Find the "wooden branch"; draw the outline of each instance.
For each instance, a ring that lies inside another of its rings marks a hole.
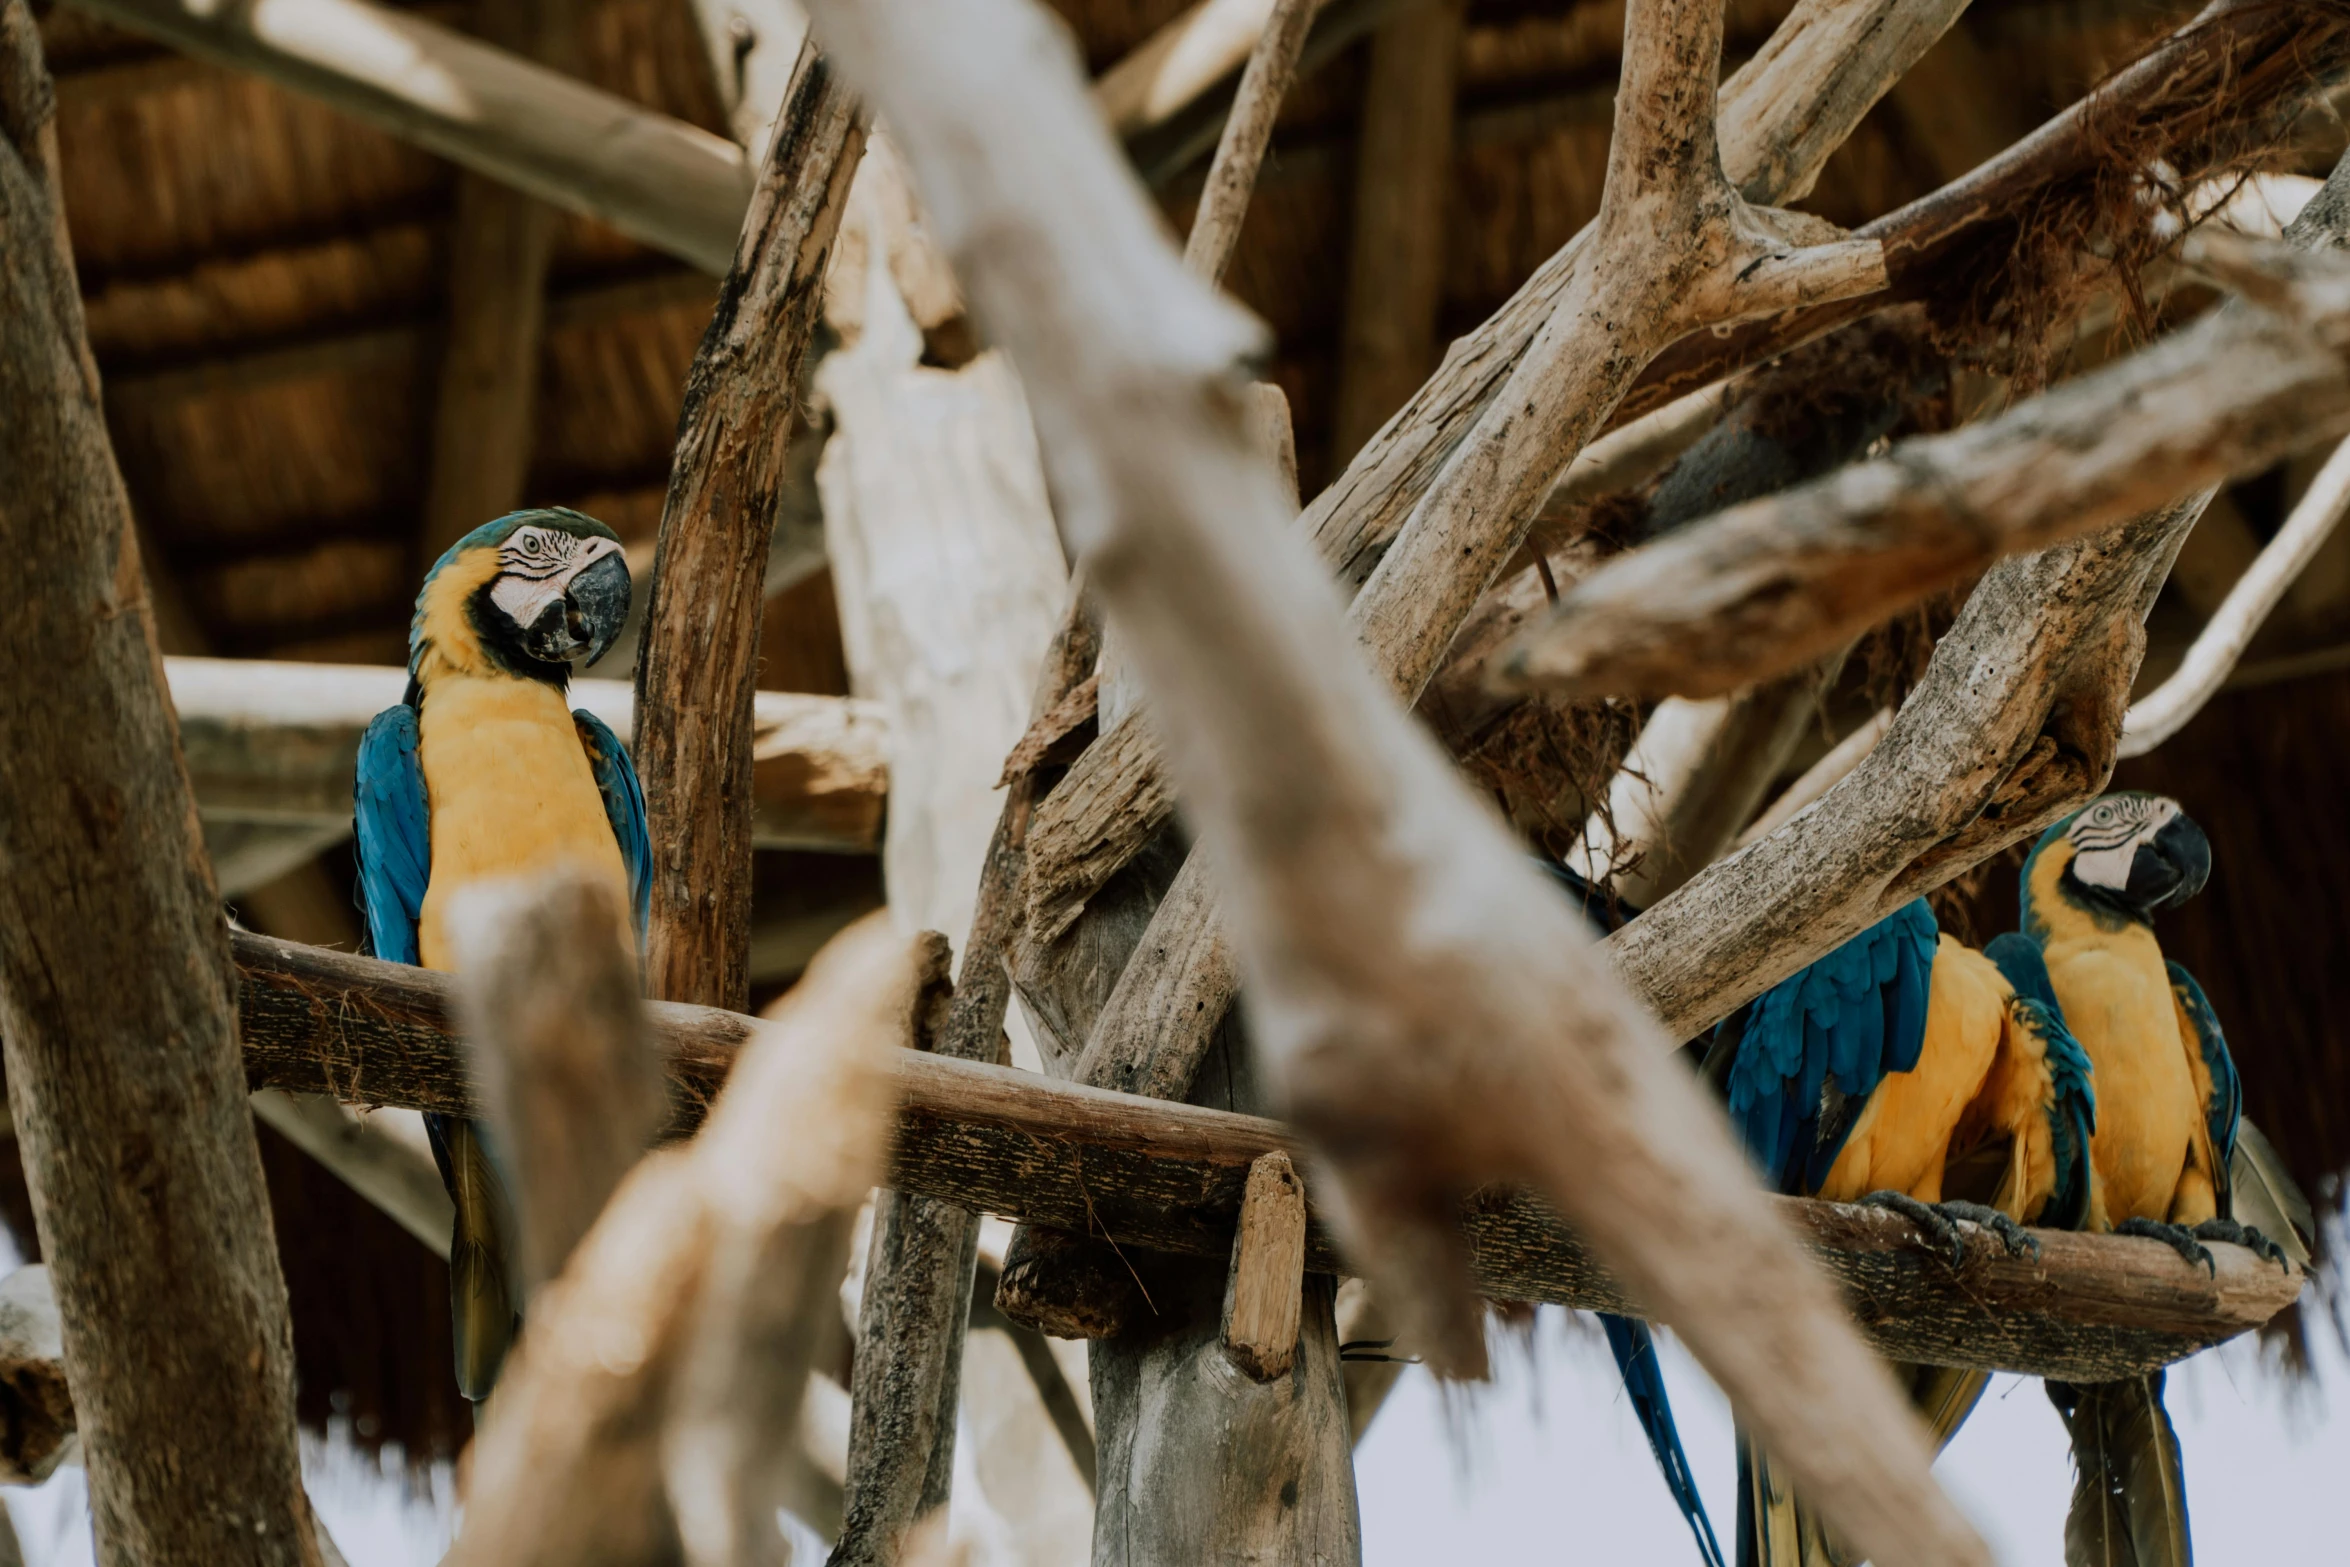
[[[1993,1238],[1969,1232],[1967,1260],[1955,1273],[1901,1221],[1880,1211],[1776,1198],[1772,1202],[1839,1284],[1870,1342],[1893,1359],[1979,1366],[2090,1382],[2145,1370],[2257,1326],[2294,1298],[2302,1282],[2234,1247],[2214,1246],[2219,1271],[2210,1278],[2153,1241],[2040,1232],[2040,1262],[2009,1258]],[[1041,1225],[1111,1237],[1132,1258],[1155,1252],[1228,1260],[1249,1168],[1266,1153],[1283,1152],[1312,1174],[1297,1134],[1275,1121],[1080,1087],[1008,1068],[911,1052],[889,1057],[899,1122],[887,1180],[893,1189]],[[484,1112],[452,1020],[454,982],[441,974],[240,934],[234,937],[248,1075],[256,1085],[313,1093],[337,1085],[382,1102],[461,1115]],[[1622,1310],[1632,1299],[1539,1199],[1486,1190],[1459,1209],[1464,1245],[1481,1290],[1490,1297]],[[656,1003],[649,1006],[678,1117],[670,1132],[691,1131],[759,1022],[699,1007]],[[1328,1230],[1327,1192],[1310,1178],[1306,1269],[1324,1274],[1351,1270]]]
[[[1924,595],[1979,572],[1994,559],[2093,532],[2234,475],[2257,471],[2312,440],[2350,431],[2350,264],[2303,256],[2300,273],[2267,308],[2219,310],[2135,355],[2078,378],[1980,425],[1902,443],[1880,460],[1744,505],[1611,562],[1569,590],[1548,622],[1523,634],[1498,662],[1497,676],[1513,687],[1579,695],[1717,695],[1815,659]],[[2196,241],[2216,253],[2217,236]]]
[[[1783,791],[1734,841],[1732,848],[1739,849],[1770,834],[1827,793],[1829,789],[1849,775],[1889,729],[1895,715],[1891,708],[1882,708],[1841,740]]]
[[[407,676],[398,668],[169,657],[164,663],[198,800],[207,820],[349,830],[352,780],[359,737],[375,714],[401,700]],[[867,853],[879,847],[888,779],[886,718],[872,702],[762,691],[753,698],[753,844]],[[633,734],[634,693],[619,680],[577,680],[570,686],[571,705],[594,712],[626,740]]]
[[[719,276],[728,269],[751,190],[751,172],[736,144],[406,12],[350,0],[263,0],[251,5],[205,6],[194,0],[78,0],[94,15],[213,62],[259,74],[556,206],[606,222],[629,236]]]
[[[660,531],[636,681],[639,722],[632,749],[644,789],[655,864],[645,954],[646,985],[658,997],[747,1006],[758,634],[764,581],[802,360],[818,320],[826,264],[864,145],[863,117],[810,43],[806,42],[780,111],[735,257],[689,376]]]
[[[1373,37],[1356,153],[1353,227],[1350,243],[1333,443],[1337,452],[1351,457],[1422,381],[1435,362],[1447,247],[1446,215],[1456,177],[1453,153],[1456,86],[1465,3],[1461,0],[1421,0],[1404,8]]]
[[[1965,0],[1802,0],[1756,57],[1722,85],[1721,168],[1745,199],[1759,204],[1791,200],[1807,192],[1820,166],[1883,92],[1946,28]],[[1349,591],[1362,585],[1475,422],[1493,408],[1511,406],[1499,394],[1547,323],[1573,319],[1559,314],[1571,280],[1584,275],[1595,228],[1587,228],[1542,267],[1483,328],[1456,343],[1442,366],[1309,508],[1298,525]],[[1173,802],[1156,744],[1139,725],[1127,722],[1105,732],[1040,808],[1030,842],[1030,920],[1036,932],[1065,929],[1093,892],[1140,850],[1172,812]],[[1562,448],[1547,472],[1523,480],[1531,495],[1547,485],[1576,453]],[[1532,516],[1533,503],[1495,525],[1497,536],[1514,531]],[[1486,568],[1474,558],[1463,563],[1462,579]],[[1432,635],[1448,613],[1428,620]]]
[[[1232,109],[1226,120],[1201,193],[1185,248],[1185,265],[1210,284],[1219,283],[1237,245],[1257,175],[1320,0],[1273,0],[1271,13],[1249,53]]]
[[[837,942],[754,1046],[693,1144],[642,1160],[540,1299],[497,1393],[499,1415],[476,1440],[464,1529],[447,1559],[453,1567],[623,1564],[679,1555],[696,1567],[772,1559],[776,1485],[791,1452],[819,1323],[839,1311],[835,1290],[855,1209],[880,1169],[888,1099],[876,1055],[905,1025],[906,951],[877,916]],[[734,1018],[738,1041],[757,1025]]]
[[[62,1326],[62,1348],[86,1450],[97,1550],[109,1563],[315,1566],[320,1559],[298,1465],[289,1313],[237,1052],[235,974],[167,694],[127,495],[111,450],[58,183],[53,94],[32,13],[23,0],[0,0],[0,337],[0,495],[0,542],[17,582],[9,613],[0,617],[0,661],[39,675],[0,688],[0,1035],[14,1127]]]
[[[2178,733],[2228,681],[2253,637],[2350,508],[2350,442],[2337,446],[2275,537],[2262,550],[2197,636],[2181,666],[2153,692],[2131,704],[2117,752],[2124,759],[2146,753]]]
[[[627,912],[608,885],[570,872],[538,880],[473,889],[451,911],[458,948],[467,955],[459,989],[459,1025],[472,1048],[501,1153],[509,1162],[524,1302],[557,1274],[667,1118],[657,1058],[642,1008]]]
[[[1307,1217],[1304,1187],[1286,1153],[1276,1152],[1259,1156],[1250,1166],[1235,1230],[1220,1329],[1226,1353],[1245,1374],[1260,1382],[1286,1375],[1295,1361],[1300,1325]]]
[[[1080,94],[1066,43],[1018,0],[960,7],[954,28],[907,0],[822,0],[814,27],[896,127],[980,322],[1021,363],[1068,530],[1129,643],[1243,938],[1259,1067],[1336,1177],[1349,1247],[1415,1325],[1440,1370],[1483,1370],[1482,1323],[1446,1204],[1486,1179],[1528,1176],[1686,1337],[1844,1539],[1875,1558],[1920,1562],[1985,1562],[1985,1548],[1931,1478],[1924,1433],[1767,1206],[1727,1129],[1542,876],[1392,698],[1433,672],[1441,602],[1463,581],[1479,593],[1531,521],[1536,499],[1650,353],[1690,326],[1863,285],[1881,266],[1869,246],[1794,244],[1727,186],[1712,139],[1721,10],[1697,0],[1633,0],[1600,233],[1605,236],[1497,405],[1521,411],[1466,444],[1365,589],[1355,620],[1382,668],[1366,670],[1303,544],[1279,531],[1284,503],[1231,386],[1252,326],[1182,270]],[[1427,603],[1411,614],[1391,596],[1414,577]],[[1745,1307],[1759,1291],[1780,1304],[1767,1320]],[[1613,344],[1585,324],[1605,310]]]

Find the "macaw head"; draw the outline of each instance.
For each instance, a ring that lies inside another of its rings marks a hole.
[[[2093,910],[2150,924],[2155,914],[2188,901],[2204,887],[2211,867],[2210,845],[2204,832],[2174,799],[2148,793],[2125,791],[2107,794],[2044,833],[2025,869],[2025,895],[2029,901],[2036,887],[2035,871],[2054,872],[2054,888],[2068,900]]]
[[[631,578],[619,537],[602,522],[561,507],[511,513],[472,531],[448,550],[429,573],[418,598],[411,636],[411,672],[420,677],[428,661],[474,674],[494,672],[565,685],[574,662],[594,664],[624,629],[631,598]]]

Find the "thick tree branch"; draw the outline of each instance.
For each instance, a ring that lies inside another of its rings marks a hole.
[[[0,686],[0,1029],[10,1105],[43,1252],[49,1261],[89,1476],[97,1559],[143,1567],[317,1567],[321,1557],[298,1467],[289,1313],[238,1056],[234,968],[169,701],[128,502],[109,439],[59,192],[53,94],[33,17],[24,0],[0,0],[0,356],[0,542],[17,584],[0,626],[0,660],[27,675]]]
[[[1727,1128],[1606,970],[1584,930],[1357,655],[1319,571],[1282,522],[1279,484],[1252,442],[1230,367],[1254,333],[1179,266],[1084,100],[1065,41],[1017,0],[962,7],[951,30],[929,9],[892,0],[829,0],[811,11],[817,29],[896,126],[980,321],[1021,363],[1064,516],[1131,644],[1245,939],[1257,1059],[1337,1177],[1345,1241],[1424,1332],[1431,1360],[1457,1372],[1483,1369],[1482,1328],[1446,1205],[1485,1179],[1529,1177],[1688,1339],[1752,1421],[1845,1538],[1885,1562],[1983,1562],[1983,1546],[1931,1480],[1923,1433],[1755,1188]],[[1679,308],[1678,294],[1737,308],[1737,270],[1789,247],[1752,221],[1720,175],[1709,132],[1720,12],[1688,0],[1636,3],[1629,12],[1618,137],[1600,228],[1627,248],[1598,247],[1577,296],[1591,306]],[[1487,529],[1530,523],[1538,491],[1506,460],[1547,433],[1506,419],[1435,492],[1407,536],[1440,535],[1470,555],[1457,580],[1491,575],[1469,501],[1532,490]],[[1573,333],[1558,331],[1526,359],[1525,397],[1578,443],[1653,346],[1645,340],[1579,368],[1562,362]],[[1616,271],[1672,218],[1707,222],[1695,244],[1657,256],[1670,283]],[[1442,648],[1419,654],[1431,615],[1372,638],[1414,689]],[[1767,1320],[1742,1306],[1758,1290],[1781,1303]]]
[[[1306,1170],[1317,1217],[1308,1237],[1307,1268],[1326,1273],[1350,1268],[1327,1229],[1328,1201],[1294,1132],[1274,1121],[1063,1084],[1028,1072],[909,1051],[887,1057],[898,1123],[887,1183],[903,1193],[1075,1232],[1110,1236],[1133,1257],[1153,1250],[1217,1260],[1229,1255],[1248,1169],[1267,1152],[1286,1152]],[[2009,1257],[1991,1238],[1971,1236],[1967,1260],[1956,1274],[1901,1221],[1878,1211],[1775,1198],[1773,1202],[1839,1284],[1873,1346],[1894,1358],[2098,1381],[2168,1362],[2265,1321],[2297,1294],[2301,1282],[2233,1247],[2214,1247],[2220,1270],[2211,1278],[2155,1242],[2043,1233],[2040,1265]],[[242,934],[235,938],[248,1069],[256,1082],[301,1092],[357,1082],[382,1101],[462,1115],[484,1112],[452,1020],[455,984],[439,974]],[[1487,1190],[1459,1210],[1465,1245],[1479,1288],[1493,1297],[1619,1310],[1632,1300],[1545,1204],[1527,1196]],[[762,1026],[754,1018],[658,1002],[648,1007],[682,1134],[697,1126],[735,1059]]]
[[[864,144],[863,118],[810,44],[804,44],[717,308],[689,375],[655,563],[636,681],[638,724],[632,748],[644,788],[655,859],[645,978],[656,996],[747,1006],[757,643],[764,579],[801,363],[819,315],[825,266]]]

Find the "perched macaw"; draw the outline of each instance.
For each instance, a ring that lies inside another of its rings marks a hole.
[[[2175,801],[2148,793],[2112,793],[2046,831],[2021,873],[2024,935],[2043,953],[2050,995],[2093,1062],[2101,1114],[2090,1145],[2097,1187],[2086,1227],[2161,1239],[2193,1262],[2213,1266],[2206,1240],[2240,1243],[2283,1265],[2286,1252],[2234,1218],[2235,1169],[2262,1169],[2257,1134],[2241,1149],[2240,1084],[2220,1026],[2200,986],[2182,966],[2165,960],[2152,931],[2152,917],[2200,892],[2211,870],[2208,839]],[[2180,1451],[2156,1374],[2097,1385],[2046,1384],[2072,1436],[2078,1478],[2065,1536],[2068,1563],[2187,1567],[2192,1557]]]
[[[574,661],[593,664],[621,633],[632,585],[620,541],[604,523],[560,508],[512,513],[466,534],[428,572],[413,614],[406,699],[375,717],[361,741],[354,790],[360,898],[371,952],[387,960],[452,971],[460,961],[447,920],[451,899],[471,885],[566,865],[606,879],[625,900],[641,942],[651,870],[643,795],[628,754],[611,729],[589,713],[569,711],[565,696]],[[456,1210],[451,1260],[456,1379],[468,1399],[486,1398],[516,1327],[518,1304],[509,1278],[504,1191],[478,1126],[459,1117],[427,1116],[433,1147]]]
[[[2038,951],[1979,953],[1940,933],[1927,904],[1918,899],[1766,993],[1721,1025],[1702,1069],[1724,1094],[1734,1123],[1768,1185],[1786,1194],[1890,1207],[1959,1252],[1959,1219],[1993,1230],[2013,1254],[2035,1249],[2020,1224],[2076,1225],[2090,1204],[2089,1140],[2097,1112],[2086,1058],[2057,1015],[2028,992]],[[1739,1567],[1795,1567],[1846,1560],[1759,1453],[1740,1435]],[[1971,1411],[1987,1379],[1981,1372],[1920,1367],[1905,1370],[1914,1402],[1944,1442]],[[1707,1558],[1710,1532],[1693,1489],[1676,1484],[1680,1445],[1660,1390],[1635,1406]],[[1628,1379],[1652,1356],[1646,1325],[1630,1324],[1621,1344],[1611,1323],[1611,1343]],[[2022,959],[2022,983],[2006,965]]]

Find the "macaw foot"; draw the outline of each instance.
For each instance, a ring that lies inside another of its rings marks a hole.
[[[2038,1256],[2038,1243],[2008,1217],[1980,1204],[1957,1201],[1929,1205],[1898,1191],[1880,1190],[1861,1197],[1858,1205],[1884,1208],[1904,1216],[1924,1235],[1948,1248],[1953,1270],[1963,1266],[1966,1245],[1960,1222],[1976,1224],[1997,1236],[2010,1256]]]
[[[2244,1247],[2260,1257],[2274,1262],[2284,1271],[2291,1272],[2290,1262],[2282,1247],[2255,1228],[2227,1219],[2212,1219],[2196,1224],[2192,1232],[2198,1239],[2223,1242]]]
[[[2184,1226],[2132,1216],[2113,1227],[2113,1234],[2156,1239],[2171,1247],[2191,1264],[2202,1264],[2209,1274],[2216,1275],[2216,1265],[2211,1253],[2198,1238],[2198,1231]]]

